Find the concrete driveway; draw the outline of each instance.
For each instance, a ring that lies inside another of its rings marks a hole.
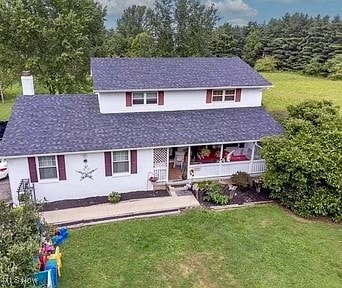
[[[9,179],[7,176],[7,178],[0,180],[0,201],[2,200],[6,202],[6,203],[10,203],[12,202],[12,198],[10,188]]]

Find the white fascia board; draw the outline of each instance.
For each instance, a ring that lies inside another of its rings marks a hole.
[[[170,145],[162,146],[142,147],[138,147],[115,149],[116,148],[111,149],[107,149],[84,151],[66,152],[47,153],[41,154],[33,154],[9,156],[1,156],[0,158],[9,159],[19,158],[36,157],[43,156],[64,155],[84,154],[97,153],[101,153],[111,151],[116,151],[137,150],[144,150],[160,148],[186,147],[190,146],[192,147],[196,146],[215,145],[229,144],[240,143],[247,143],[256,142],[260,140],[261,139],[256,139],[258,140],[243,140],[239,141],[221,142],[202,143],[196,144],[188,144]]]
[[[270,88],[274,86],[272,85],[269,85],[265,86],[234,86],[214,87],[203,87],[183,88],[167,88],[151,89],[145,88],[147,89],[128,89],[108,90],[94,90],[94,93],[115,93],[128,92],[126,91],[132,92],[153,91],[179,91],[200,90],[207,90],[209,89],[214,90],[235,89],[259,89]]]

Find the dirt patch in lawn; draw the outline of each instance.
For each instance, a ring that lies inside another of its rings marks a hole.
[[[101,204],[108,203],[108,199],[107,196],[100,196],[96,197],[91,197],[80,199],[73,199],[57,201],[49,202],[45,203],[42,208],[42,211],[49,211],[56,210],[73,208],[90,206],[95,205]],[[125,193],[121,193],[121,201],[125,201],[137,199],[151,198],[160,197],[165,197],[170,196],[167,190],[158,190],[154,191],[137,191]]]
[[[180,286],[178,287],[185,286],[203,288],[211,288],[222,287],[222,284],[227,285],[226,287],[240,287],[239,283],[234,278],[225,266],[224,261],[224,257],[215,257],[212,253],[201,253],[195,254],[191,257],[188,257],[177,262],[168,263],[161,266],[163,277],[166,283],[165,287],[173,287],[168,283],[176,283]]]

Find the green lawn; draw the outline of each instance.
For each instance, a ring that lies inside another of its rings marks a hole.
[[[231,211],[215,212],[196,209],[177,216],[172,216],[155,219],[138,220],[100,225],[70,231],[70,238],[62,245],[63,261],[61,288],[94,287],[100,288],[109,287],[243,287],[324,288],[342,287],[342,227],[333,224],[308,222],[288,215],[282,208],[274,205],[265,206]]]
[[[0,121],[6,121],[9,119],[15,100],[18,95],[22,95],[22,89],[21,84],[17,83],[5,91],[5,103],[1,103],[1,100],[0,103]],[[44,87],[37,80],[34,82],[35,90],[36,94],[46,94],[47,92],[46,88]]]
[[[21,94],[21,87],[18,85],[14,85],[9,89],[5,91],[5,103],[1,103],[0,101],[0,121],[6,121],[9,119],[12,108],[15,102],[15,99],[17,95]]]
[[[297,104],[306,99],[320,100],[325,99],[334,101],[334,103],[342,107],[342,81],[333,81],[322,78],[304,76],[299,74],[293,73],[280,72],[278,73],[263,73],[263,76],[271,82],[274,87],[264,91],[263,96],[263,105],[269,110],[285,109],[288,105]]]

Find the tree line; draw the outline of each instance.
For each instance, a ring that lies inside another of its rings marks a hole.
[[[106,29],[105,25],[106,9],[94,0],[38,0],[34,1],[14,0],[1,0],[0,5],[0,18],[2,22],[0,29],[0,81],[2,90],[12,83],[21,70],[31,70],[50,93],[62,93],[85,92],[90,90],[89,71],[89,60],[91,56],[114,57],[219,57],[238,56],[261,71],[283,70],[288,71],[297,71],[312,75],[342,79],[342,21],[340,17],[319,16],[313,17],[301,13],[287,14],[278,19],[272,19],[266,23],[260,24],[252,21],[245,26],[234,26],[228,23],[217,25],[221,19],[220,12],[214,5],[206,6],[199,0],[157,0],[153,7],[134,5],[127,8],[117,20],[116,27],[112,29]]]

